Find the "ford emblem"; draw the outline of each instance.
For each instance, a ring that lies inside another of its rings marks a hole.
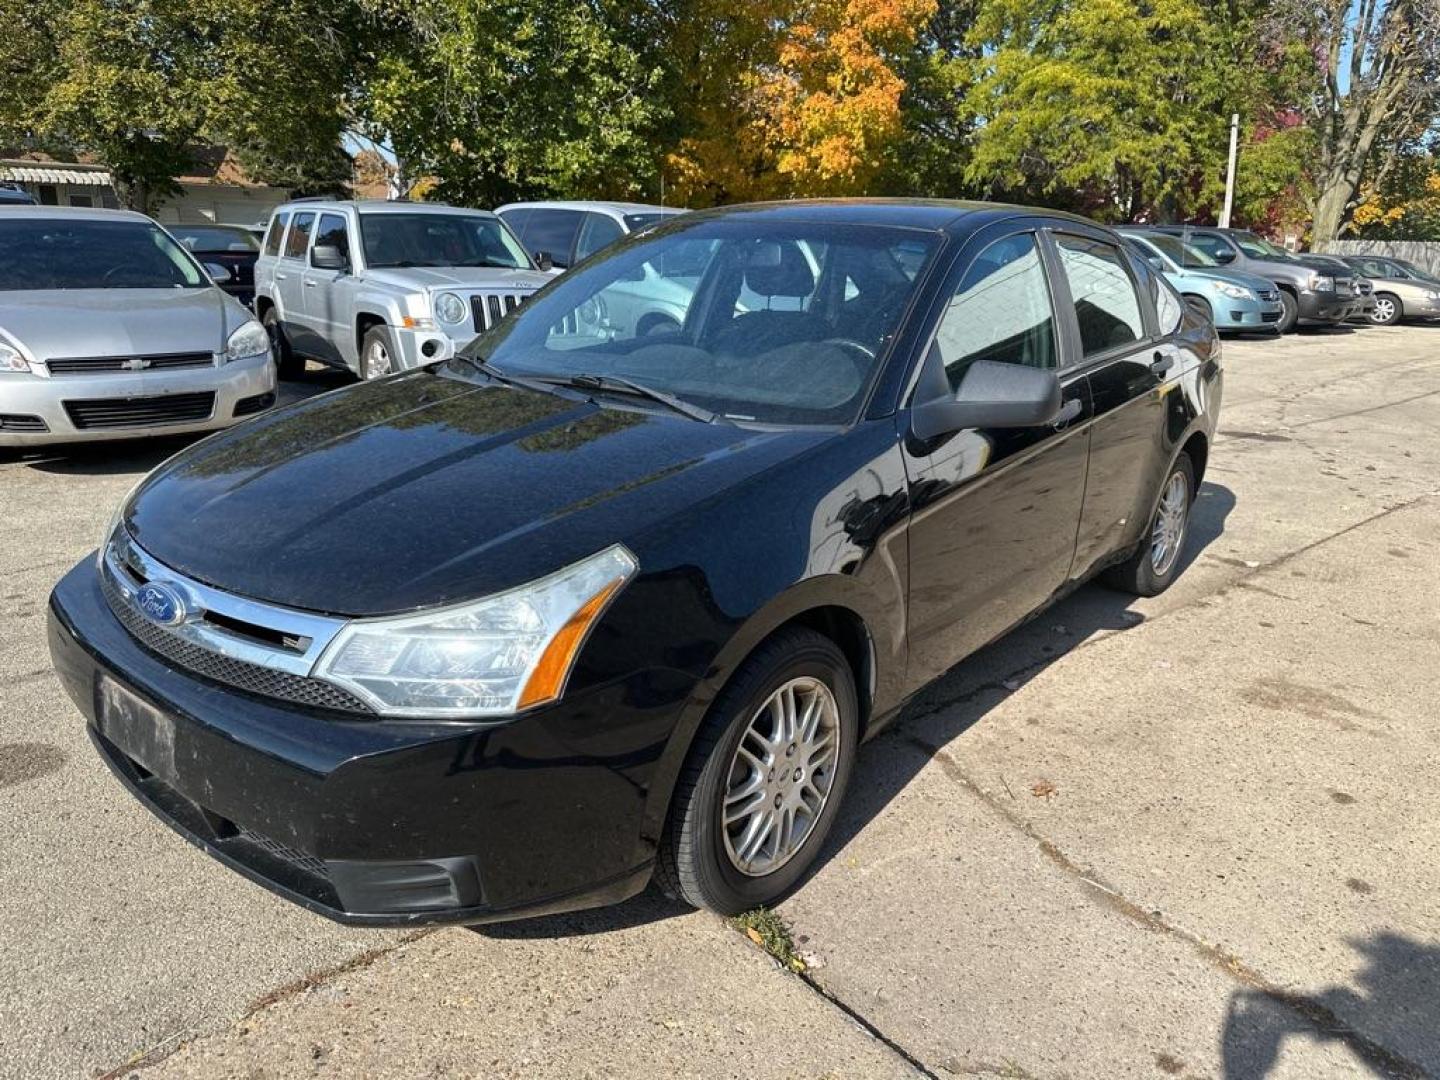
[[[135,602],[141,612],[154,622],[164,625],[177,625],[184,621],[188,613],[184,599],[176,589],[163,583],[151,582],[140,587],[135,596]]]

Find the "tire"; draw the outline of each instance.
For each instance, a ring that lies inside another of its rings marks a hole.
[[[270,340],[273,358],[277,369],[278,379],[292,379],[300,377],[305,371],[305,360],[296,354],[291,347],[276,308],[272,306],[267,308],[262,319],[262,324]]]
[[[387,326],[377,325],[368,329],[362,338],[359,375],[362,380],[368,381],[399,370],[394,345]]]
[[[657,861],[656,882],[672,898],[728,916],[777,902],[802,879],[824,844],[844,796],[854,762],[859,726],[859,709],[853,677],[845,657],[833,641],[811,629],[796,627],[779,632],[748,657],[715,701],[697,734],[678,781]],[[794,692],[799,723],[813,700],[821,705],[812,740],[821,763],[810,773],[803,729],[787,743],[782,738],[772,751],[785,768],[764,770],[751,763],[772,761],[762,747],[776,732],[777,717],[772,701],[788,687]],[[762,822],[784,818],[774,813],[776,799],[789,814],[792,830],[803,830],[788,854]],[[727,830],[722,814],[727,797],[742,813]],[[817,810],[814,797],[804,798],[806,787],[817,796],[824,786]],[[834,711],[826,716],[822,686]],[[751,846],[750,825],[761,842]]]
[[[1184,294],[1183,299],[1187,307],[1193,312],[1204,319],[1214,326],[1214,316],[1212,307],[1205,298],[1194,294]]]
[[[1299,309],[1298,300],[1288,292],[1282,289],[1279,293],[1283,311],[1280,319],[1276,325],[1277,333],[1283,334],[1289,333],[1295,329],[1299,319]]]
[[[1157,496],[1148,527],[1138,549],[1127,561],[1107,570],[1104,576],[1105,583],[1120,591],[1147,597],[1155,596],[1165,591],[1178,575],[1184,551],[1195,494],[1194,471],[1188,455],[1182,452],[1168,471]],[[1171,523],[1162,531],[1162,514]],[[1173,515],[1178,512],[1179,519],[1177,524]]]
[[[1386,326],[1398,323],[1403,317],[1403,307],[1399,298],[1393,294],[1387,293],[1375,293],[1376,306],[1369,316],[1369,321],[1374,325]]]

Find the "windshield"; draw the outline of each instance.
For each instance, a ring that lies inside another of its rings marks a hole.
[[[212,284],[193,259],[154,223],[137,220],[97,220],[25,217],[0,219],[0,290],[121,289],[205,288]]]
[[[247,253],[259,251],[259,243],[249,231],[237,228],[229,228],[210,226],[176,225],[169,228],[172,235],[189,250],[213,253]]]
[[[632,213],[624,215],[627,232],[638,232],[663,220],[670,215],[657,212],[645,212],[643,213]]]
[[[487,267],[511,269],[532,269],[531,264],[523,249],[497,218],[488,215],[426,212],[402,213],[361,213],[360,228],[366,265],[370,268],[445,267]]]
[[[1418,279],[1433,284],[1440,284],[1440,277],[1408,260],[1396,259],[1390,260]]]
[[[1248,257],[1264,259],[1282,258],[1288,260],[1292,258],[1291,254],[1284,249],[1248,231],[1237,231],[1231,234],[1233,240]]]
[[[517,376],[567,377],[582,374],[625,378],[732,420],[782,424],[839,424],[852,420],[900,323],[921,273],[939,244],[938,234],[899,228],[793,222],[761,225],[718,220],[671,227],[621,244],[561,278],[494,333],[478,337],[467,352]]]

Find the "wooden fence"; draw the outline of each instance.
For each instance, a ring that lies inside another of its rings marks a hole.
[[[1384,255],[1407,260],[1440,276],[1440,242],[1425,241],[1336,240],[1322,248],[1325,253],[1340,255]]]

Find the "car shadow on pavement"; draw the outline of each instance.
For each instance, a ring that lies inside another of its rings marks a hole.
[[[823,867],[871,820],[899,795],[929,758],[911,753],[896,753],[895,739],[938,750],[981,720],[1010,691],[1100,631],[1124,631],[1144,622],[1142,614],[1129,610],[1134,597],[1089,584],[959,664],[905,707],[888,731],[861,751],[841,810],[825,848],[797,888]],[[523,939],[579,936],[619,930],[684,914],[692,909],[666,899],[653,884],[645,893],[621,904],[594,910],[470,928],[486,937]],[[1204,482],[1192,512],[1189,537],[1181,573],[1221,535],[1236,498],[1226,486]]]
[[[1383,1077],[1420,1077],[1440,1075],[1440,948],[1389,931],[1347,942],[1365,961],[1353,978],[1353,986],[1333,986],[1312,995],[1270,988],[1249,988],[1236,991],[1231,997],[1221,1037],[1224,1080],[1265,1080],[1276,1066],[1285,1042],[1293,1037],[1321,1044],[1339,1043],[1349,1050],[1369,1073]]]

